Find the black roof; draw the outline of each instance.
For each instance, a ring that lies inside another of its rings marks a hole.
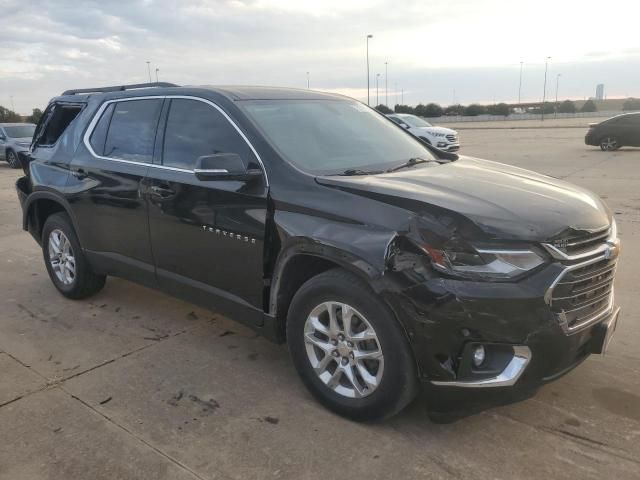
[[[346,96],[305,89],[299,89],[280,87],[256,86],[216,86],[212,85],[196,86],[180,86],[162,82],[156,83],[125,85],[68,90],[62,93],[61,97],[81,101],[92,95],[105,95],[112,99],[124,96],[170,95],[186,95],[210,92],[214,92],[233,101],[252,100],[267,100],[298,99],[323,100],[331,99],[340,100],[350,99]]]

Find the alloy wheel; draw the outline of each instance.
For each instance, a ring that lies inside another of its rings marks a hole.
[[[17,156],[13,151],[9,151],[7,154],[7,162],[11,168],[16,168],[18,165],[18,160]]]
[[[384,369],[384,359],[379,339],[374,329],[364,316],[352,307],[343,303],[329,301],[316,306],[309,315],[304,326],[304,338],[307,356],[312,367],[319,379],[329,388],[338,394],[350,398],[361,398],[372,394],[380,384]]]
[[[617,139],[614,137],[607,137],[602,140],[600,145],[601,145],[602,150],[611,151],[615,150],[617,148],[618,144]]]
[[[53,229],[49,235],[48,244],[49,262],[58,280],[65,285],[71,285],[74,281],[76,277],[76,262],[73,250],[70,241],[62,231],[58,229]]]

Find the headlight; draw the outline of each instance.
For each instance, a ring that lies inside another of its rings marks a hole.
[[[495,250],[491,249],[445,250],[436,249],[429,246],[422,246],[423,250],[429,255],[432,265],[438,270],[452,275],[483,280],[497,280],[514,278],[541,265],[545,262],[544,258],[530,250]]]

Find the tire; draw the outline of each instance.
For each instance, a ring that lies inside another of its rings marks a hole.
[[[618,139],[614,136],[605,136],[600,141],[600,147],[602,151],[614,151],[619,149],[622,145],[618,141]]]
[[[96,274],[91,270],[67,213],[55,213],[48,217],[43,227],[42,242],[43,258],[51,280],[60,293],[69,299],[82,299],[90,296],[101,290],[105,286],[106,276]]]
[[[7,150],[6,153],[6,160],[8,164],[11,168],[16,169],[21,167],[19,159],[16,153],[12,150]]]
[[[404,331],[386,304],[376,297],[367,284],[347,271],[335,269],[323,273],[307,281],[296,293],[289,308],[287,320],[287,342],[294,365],[307,388],[321,404],[338,414],[356,421],[370,421],[383,419],[398,413],[414,399],[418,390],[418,378],[416,365]],[[334,307],[337,329],[332,331],[329,310]],[[342,318],[350,318],[351,328],[346,328]],[[365,337],[370,338],[373,332],[375,340],[356,340]],[[363,354],[373,359],[358,360]],[[343,332],[336,336],[336,331]]]

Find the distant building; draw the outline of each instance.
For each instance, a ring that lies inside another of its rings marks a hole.
[[[596,92],[595,99],[598,100],[604,100],[604,84],[598,84],[596,88]]]

